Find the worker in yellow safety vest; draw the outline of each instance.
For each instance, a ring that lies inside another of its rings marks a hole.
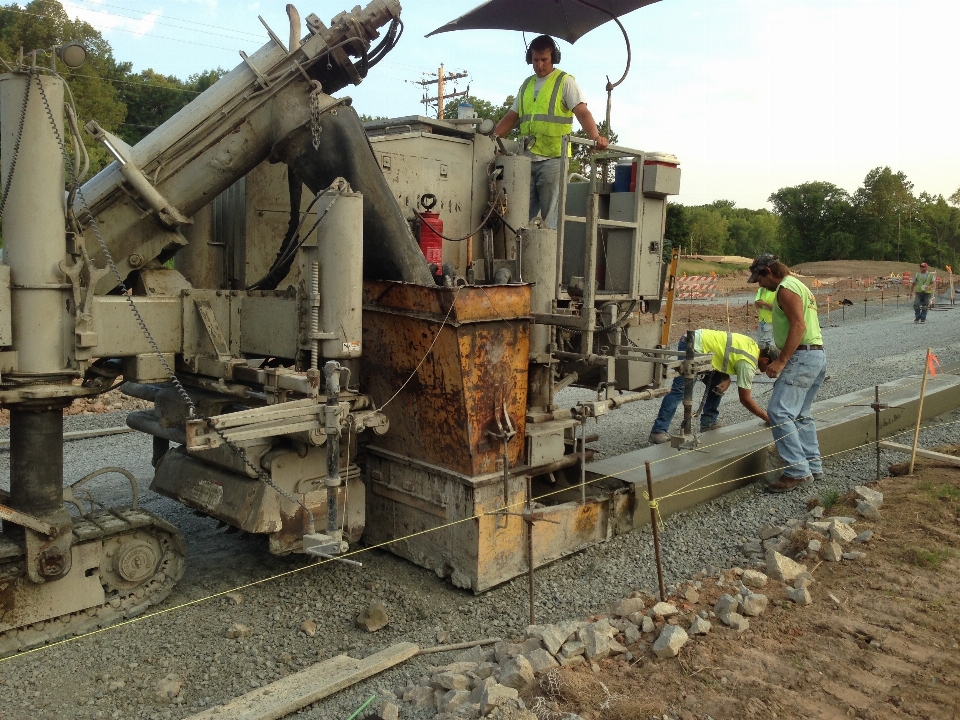
[[[712,354],[712,371],[702,378],[707,387],[700,412],[700,428],[703,433],[718,427],[719,407],[724,393],[731,383],[731,378],[736,377],[739,400],[744,407],[766,423],[768,418],[767,414],[752,397],[751,391],[754,376],[759,372],[763,372],[777,356],[777,349],[773,345],[760,348],[754,340],[744,334],[713,330],[701,329],[694,332],[694,352]],[[668,430],[677,409],[683,398],[686,380],[682,375],[675,378],[669,394],[664,397],[649,438],[650,442],[657,444],[668,442],[670,438]],[[678,342],[678,351],[686,351],[686,337]]]
[[[773,327],[772,323],[773,315],[773,303],[776,297],[775,292],[762,287],[758,289],[755,299],[755,306],[757,309],[758,329],[757,342],[760,347],[768,346],[773,344]]]
[[[766,374],[776,380],[767,409],[777,450],[785,465],[782,476],[766,486],[768,491],[777,493],[788,492],[805,485],[823,480],[823,468],[815,421],[811,412],[812,403],[825,378],[826,361],[816,299],[811,290],[798,279],[774,254],[763,254],[756,258],[750,268],[750,282],[777,293],[773,306],[773,330],[775,346],[780,350],[779,356],[766,368]]]
[[[557,208],[560,188],[562,137],[572,133],[574,115],[590,139],[596,142],[598,150],[606,148],[609,141],[600,135],[595,121],[573,76],[555,67],[560,61],[561,53],[551,36],[541,35],[532,41],[526,53],[526,61],[533,66],[535,74],[524,81],[511,108],[495,127],[494,132],[498,137],[504,138],[520,123],[521,145],[529,137],[533,143],[524,153],[531,158],[530,219],[540,215],[548,228],[557,229]]]
[[[911,290],[914,295],[914,300],[913,304],[915,315],[915,323],[925,324],[929,307],[932,303],[933,292],[935,287],[935,276],[925,261],[920,264],[920,271],[916,274]]]

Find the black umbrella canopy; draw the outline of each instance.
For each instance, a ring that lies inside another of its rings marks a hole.
[[[659,0],[489,0],[471,11],[431,32],[427,36],[450,31],[472,29],[495,29],[525,31],[535,35],[545,34],[573,43],[585,34],[615,17],[620,17],[642,7],[652,4]]]

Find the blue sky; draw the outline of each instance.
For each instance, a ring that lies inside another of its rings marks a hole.
[[[729,198],[742,207],[767,207],[767,196],[782,187],[814,180],[829,181],[853,192],[870,169],[882,164],[906,173],[919,191],[948,196],[960,187],[960,136],[957,119],[960,55],[956,51],[956,30],[960,25],[960,0],[663,0],[623,17],[633,48],[633,66],[627,79],[614,93],[612,124],[623,146],[677,154],[683,173],[680,202],[693,205]],[[267,41],[258,14],[284,39],[288,33],[284,2],[232,2],[228,0],[68,0],[66,9],[97,27],[111,43],[118,59],[133,61],[135,70],[150,69],[182,77],[213,67],[233,68],[240,62],[239,49],[251,53]],[[481,0],[406,0],[402,15],[406,28],[400,44],[359,87],[346,89],[359,113],[398,116],[422,113],[420,80],[443,64],[448,72],[467,71],[471,76],[456,88],[495,102],[515,92],[528,72],[520,33],[504,31],[462,31],[425,38],[424,34],[471,9]],[[617,27],[607,23],[571,45],[561,42],[564,69],[576,76],[597,119],[605,114],[605,76],[620,77],[627,56]],[[296,1],[302,18],[315,11],[325,21],[359,0]]]

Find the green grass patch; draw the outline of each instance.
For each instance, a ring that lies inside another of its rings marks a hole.
[[[939,548],[934,550],[930,550],[923,548],[912,548],[908,550],[908,558],[911,563],[919,567],[937,571],[945,560],[952,558],[954,554],[949,548]]]
[[[841,495],[839,491],[835,490],[827,490],[819,496],[820,504],[824,509],[825,511],[829,511],[839,500]]]
[[[744,265],[729,263],[708,262],[703,260],[681,259],[678,265],[678,275],[686,274],[691,276],[696,275],[710,275],[712,271],[719,276],[740,275],[747,269]]]
[[[952,485],[944,485],[936,486],[930,482],[917,483],[917,489],[924,492],[934,499],[944,501],[960,501],[960,489]]]

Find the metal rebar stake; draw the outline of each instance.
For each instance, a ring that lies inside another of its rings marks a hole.
[[[532,475],[526,475],[526,488],[527,492],[526,503],[527,548],[528,560],[528,582],[529,604],[529,625],[535,625],[535,595],[534,580],[535,564],[533,550],[533,529],[534,523],[532,513],[533,509],[532,500]]]
[[[876,452],[876,479],[878,483],[881,478],[881,457],[880,438],[881,422],[880,415],[881,409],[887,408],[886,404],[880,404],[879,399],[879,385],[875,385],[875,401],[872,406],[875,412],[875,430]]]
[[[646,460],[645,464],[649,503],[654,544],[655,558],[659,588],[660,597],[661,601],[666,601],[666,596],[664,583],[660,549],[658,521],[657,518],[657,504],[654,498],[652,476],[650,462]]]
[[[695,353],[694,342],[695,336],[695,332],[691,330],[686,332],[686,363],[684,367],[685,381],[683,402],[684,413],[681,432],[685,435],[691,434],[692,418],[692,412],[694,385],[696,381],[695,375],[693,374],[692,369]]]
[[[586,504],[586,479],[585,474],[586,452],[585,437],[586,439],[586,428],[587,418],[584,414],[581,419],[581,471],[580,476],[581,500],[581,504]]]

